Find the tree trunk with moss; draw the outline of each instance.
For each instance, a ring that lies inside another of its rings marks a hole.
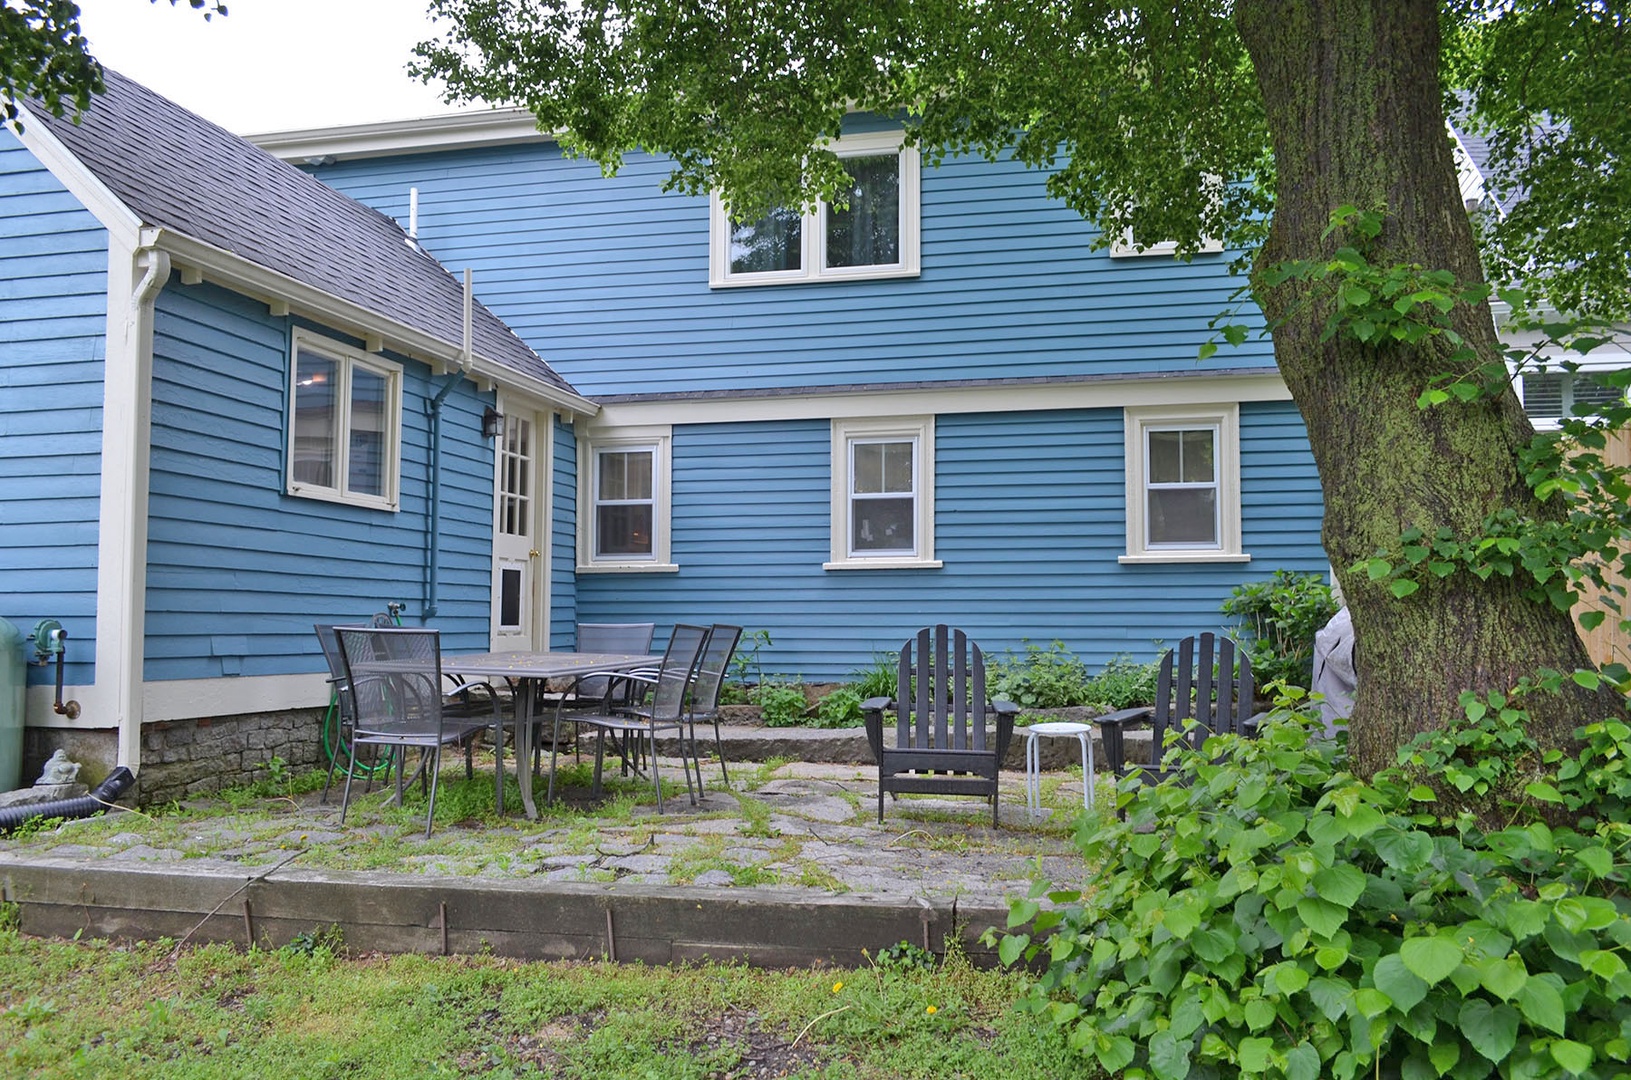
[[[1355,766],[1365,775],[1393,763],[1399,746],[1456,715],[1461,691],[1505,689],[1543,666],[1565,671],[1591,666],[1570,614],[1522,596],[1522,583],[1494,574],[1486,581],[1465,570],[1429,582],[1404,600],[1350,567],[1397,542],[1413,526],[1430,536],[1446,525],[1460,537],[1477,536],[1486,515],[1502,507],[1543,513],[1517,470],[1517,453],[1533,432],[1513,392],[1424,410],[1415,404],[1433,377],[1450,370],[1449,347],[1438,337],[1417,345],[1366,345],[1344,332],[1322,341],[1328,310],[1305,281],[1267,287],[1263,271],[1285,260],[1327,258],[1340,241],[1322,237],[1335,207],[1386,205],[1385,225],[1369,251],[1373,265],[1414,264],[1451,271],[1463,284],[1482,280],[1475,242],[1459,192],[1439,86],[1439,5],[1426,0],[1240,0],[1235,19],[1257,70],[1278,169],[1276,210],[1269,239],[1258,255],[1254,277],[1257,297],[1272,325],[1276,359],[1304,418],[1327,502],[1323,538],[1354,620],[1359,687],[1350,726]],[[1564,696],[1531,698],[1532,731],[1543,745],[1567,745],[1577,725],[1620,709],[1614,696],[1571,687]],[[1485,358],[1499,353],[1489,308],[1461,306],[1454,312],[1454,329]]]

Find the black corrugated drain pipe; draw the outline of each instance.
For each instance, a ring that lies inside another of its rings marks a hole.
[[[53,819],[74,819],[87,817],[111,807],[134,783],[135,777],[127,767],[119,766],[114,769],[98,786],[85,796],[55,800],[50,802],[0,808],[0,833],[11,831],[36,818]]]

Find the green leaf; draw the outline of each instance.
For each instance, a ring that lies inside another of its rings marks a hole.
[[[1427,995],[1429,987],[1423,979],[1408,969],[1399,954],[1390,954],[1379,959],[1374,967],[1373,976],[1376,987],[1387,995],[1401,1012],[1408,1012]]]
[[[1432,854],[1433,846],[1431,837],[1427,833],[1390,828],[1376,832],[1371,841],[1377,853],[1388,866],[1407,873],[1413,873],[1425,866]]]
[[[1564,1039],[1553,1040],[1550,1049],[1551,1056],[1556,1063],[1572,1075],[1581,1075],[1589,1069],[1594,1059],[1593,1051],[1587,1045]]]
[[[1303,898],[1296,903],[1296,910],[1304,925],[1321,938],[1329,938],[1340,930],[1347,916],[1347,909],[1320,898]]]
[[[1383,991],[1373,988],[1360,988],[1354,992],[1355,1007],[1360,1014],[1368,1019],[1372,1019],[1388,1011],[1393,1003],[1390,997]]]
[[[1611,981],[1628,970],[1625,962],[1616,952],[1603,950],[1583,950],[1579,957],[1579,962],[1582,967],[1606,981]]]
[[[1460,1045],[1458,1041],[1443,1040],[1434,1042],[1429,1051],[1429,1060],[1438,1074],[1442,1076],[1457,1064],[1460,1058]]]
[[[1019,960],[1030,941],[1029,935],[1006,935],[999,941],[999,958],[1005,966],[1012,966]]]
[[[1346,908],[1351,908],[1363,894],[1367,880],[1365,873],[1353,865],[1345,863],[1319,871],[1314,875],[1313,884],[1318,896]]]
[[[1349,835],[1362,838],[1386,824],[1383,815],[1370,805],[1361,803],[1355,807],[1352,813],[1348,815],[1338,814],[1339,819]]]
[[[1182,1080],[1189,1075],[1190,1067],[1190,1040],[1180,1040],[1170,1030],[1158,1032],[1149,1039],[1149,1064],[1154,1076],[1161,1080]]]
[[[1252,1073],[1263,1073],[1267,1071],[1270,1053],[1275,1041],[1270,1038],[1248,1037],[1241,1040],[1238,1049],[1238,1062],[1243,1072]]]
[[[1347,1005],[1354,988],[1346,982],[1331,978],[1320,977],[1312,979],[1307,989],[1311,999],[1328,1020],[1335,1021],[1344,1015],[1347,1009]]]
[[[1392,566],[1387,560],[1380,558],[1369,559],[1364,565],[1369,579],[1375,581],[1387,576],[1392,572]]]
[[[1553,803],[1563,803],[1563,796],[1553,785],[1539,781],[1535,781],[1525,786],[1525,792],[1528,796],[1539,801]]]
[[[1204,361],[1208,359],[1218,351],[1218,347],[1216,343],[1212,341],[1207,341],[1200,345],[1198,351],[1198,360]]]
[[[1575,671],[1572,675],[1573,681],[1582,687],[1589,690],[1596,690],[1601,682],[1601,677],[1598,672],[1584,669]],[[1596,612],[1591,614],[1596,614],[1600,622],[1604,613]],[[1586,622],[1584,614],[1581,618],[1582,626]]]
[[[1565,1032],[1566,1016],[1563,1000],[1557,989],[1544,977],[1532,977],[1527,980],[1517,995],[1516,1002],[1524,1017],[1532,1024],[1560,1035]]]
[[[1409,579],[1399,578],[1390,583],[1389,590],[1395,598],[1402,599],[1418,591],[1420,587],[1418,583]]]
[[[1288,1051],[1285,1069],[1286,1080],[1318,1080],[1321,1063],[1319,1053],[1309,1042],[1303,1041]]]
[[[1253,1032],[1260,1032],[1274,1022],[1276,1014],[1275,1006],[1267,1000],[1260,998],[1256,998],[1246,1003],[1243,1010],[1243,1015],[1247,1028]]]
[[[1509,1001],[1522,989],[1529,976],[1521,957],[1514,955],[1508,958],[1487,960],[1478,965],[1481,985],[1503,1001]]]
[[[1349,949],[1338,945],[1330,944],[1318,947],[1315,954],[1315,962],[1322,970],[1332,971],[1342,966],[1348,959],[1350,955]]]
[[[1433,936],[1423,936],[1405,939],[1398,954],[1405,967],[1425,981],[1428,986],[1435,985],[1451,974],[1462,962],[1463,950],[1459,945],[1445,937]]]
[[[1613,870],[1614,864],[1613,857],[1604,847],[1594,846],[1578,850],[1573,857],[1597,878],[1607,877]]]
[[[1101,1035],[1096,1039],[1095,1055],[1104,1068],[1112,1073],[1118,1072],[1131,1062],[1135,1053],[1135,1047],[1132,1041],[1125,1036],[1108,1037]]]
[[[1191,938],[1191,946],[1198,957],[1210,965],[1221,962],[1236,951],[1236,943],[1234,937],[1223,931],[1208,928],[1197,931]]]
[[[1516,1043],[1519,1018],[1517,1011],[1506,1005],[1493,1006],[1481,999],[1464,1000],[1459,1012],[1458,1021],[1462,1032],[1474,1049],[1489,1061],[1499,1063],[1509,1055]]]

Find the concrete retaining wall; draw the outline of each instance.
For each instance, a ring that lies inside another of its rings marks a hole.
[[[397,953],[466,954],[488,951],[521,959],[609,959],[656,964],[733,959],[764,967],[865,964],[865,956],[905,940],[940,954],[952,936],[978,965],[995,966],[995,954],[977,941],[984,928],[1005,925],[1006,908],[965,907],[908,896],[853,894],[830,896],[770,889],[734,890],[391,876],[353,872],[280,869],[263,874],[216,867],[94,867],[66,860],[24,859],[0,853],[0,899],[19,905],[22,932],[40,936],[96,936],[143,940],[159,938],[279,948],[300,934],[337,925],[347,948]]]

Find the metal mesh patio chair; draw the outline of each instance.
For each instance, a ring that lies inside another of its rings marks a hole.
[[[692,758],[697,763],[699,787],[701,782],[699,758],[696,747],[696,726],[699,721],[712,723],[724,783],[729,789],[729,779],[719,726],[719,704],[724,677],[743,631],[741,627],[717,623],[712,626],[698,664],[687,715]]]
[[[650,651],[655,628],[655,623],[578,623],[576,630],[576,651],[582,653],[644,654]],[[608,700],[608,694],[612,687],[612,678],[607,675],[599,673],[574,678],[558,690],[552,690],[541,696],[541,702],[554,706],[557,719],[562,711],[605,711],[615,703]],[[536,739],[534,745],[538,754],[542,752],[542,739]],[[542,724],[540,718],[534,718],[534,724]],[[576,738],[573,752],[577,753]]]
[[[597,729],[597,742],[593,794],[599,796],[607,734],[632,738],[635,754],[649,745],[651,771],[659,813],[663,812],[663,800],[655,742],[658,731],[673,730],[678,733],[688,792],[694,805],[697,796],[692,784],[691,761],[686,757],[686,707],[694,674],[709,633],[707,628],[679,623],[673,629],[663,660],[655,676],[609,672],[609,678],[648,685],[650,692],[643,704],[620,706],[621,711],[610,710],[565,714],[566,721]],[[557,716],[551,753],[550,776],[546,799],[553,800],[562,716]],[[615,685],[610,692],[614,697],[621,692]],[[629,751],[619,750],[627,764]]]
[[[439,632],[433,629],[409,628],[337,627],[337,633],[343,665],[353,704],[353,747],[389,746],[404,760],[408,749],[419,748],[429,780],[426,836],[431,835],[443,746],[460,743],[489,728],[501,733],[502,721],[496,698],[492,700],[488,717],[454,716],[444,709]],[[342,824],[348,810],[355,765],[355,752],[349,759],[341,816]],[[404,762],[398,761],[396,795],[399,805],[404,795]],[[498,799],[501,807],[503,771],[501,759],[497,766]]]

